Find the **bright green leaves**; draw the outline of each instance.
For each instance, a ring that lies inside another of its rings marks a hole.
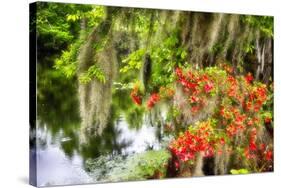
[[[75,76],[77,72],[77,59],[79,50],[82,43],[83,42],[79,40],[73,45],[71,45],[68,51],[63,51],[62,55],[57,60],[56,58],[54,68],[61,72],[67,78],[71,78]],[[104,73],[98,66],[94,65],[92,65],[86,72],[81,74],[78,79],[80,83],[85,84],[89,83],[93,78],[95,78],[99,81],[105,84],[106,80]]]
[[[56,69],[63,73],[67,78],[71,78],[75,75],[77,66],[76,66],[75,62],[68,61],[71,59],[71,51],[63,51],[63,52],[60,58],[56,60],[55,61],[55,66],[54,64],[55,69]]]
[[[164,42],[164,45],[168,47],[176,46],[179,42],[179,40],[176,34],[172,34],[171,36],[167,38]]]
[[[155,86],[165,86],[173,82],[175,78],[173,73],[174,71],[174,67],[176,67],[183,64],[186,60],[187,54],[188,56],[186,49],[180,45],[180,43],[178,31],[172,31],[164,40],[162,43],[153,46],[151,50],[151,54],[153,65],[152,67],[153,71],[152,77],[153,83],[151,83]]]
[[[61,56],[55,60],[55,63],[54,68],[61,72],[64,75],[68,78],[71,78],[75,76],[77,68],[77,60],[79,49],[83,42],[82,40],[77,40],[75,44],[70,45],[69,49],[65,51],[63,51]]]
[[[145,53],[145,49],[140,49],[136,51],[131,53],[128,57],[122,60],[122,64],[123,63],[127,64],[122,68],[120,70],[121,73],[125,73],[129,71],[130,70],[140,70],[140,69],[142,65],[143,57]]]
[[[101,23],[105,16],[105,7],[103,6],[93,6],[92,9],[88,10],[87,11],[78,9],[74,14],[69,14],[66,16],[66,20],[69,22],[76,22],[82,19],[86,19],[88,22],[88,26],[90,27],[94,27]]]
[[[69,8],[73,11],[67,11],[69,12],[66,17],[63,18],[64,25],[68,26],[75,24],[80,26],[81,19],[85,19],[87,23],[85,33],[80,33],[80,38],[75,40],[77,41],[69,45],[68,50],[63,51],[60,57],[56,59],[54,67],[60,72],[67,78],[71,78],[75,76],[77,72],[77,68],[78,64],[77,60],[79,51],[85,39],[84,35],[87,36],[88,30],[100,24],[104,20],[105,14],[105,6],[89,6],[69,5]],[[96,65],[92,65],[92,66],[78,77],[79,82],[83,84],[87,84],[94,78],[103,83],[106,81],[103,71],[98,67]],[[93,44],[93,49],[97,52],[103,50],[108,38],[109,37],[104,37],[101,41]],[[62,32],[59,32],[60,35],[66,35]],[[51,34],[54,35],[56,34]]]
[[[235,175],[240,174],[249,174],[250,172],[246,169],[241,169],[235,170],[237,169],[232,169],[230,172],[230,173]]]
[[[45,42],[41,44],[45,46],[43,47],[53,48],[57,49],[72,41],[75,37],[76,31],[78,25],[68,23],[65,19],[65,12],[67,12],[71,13],[75,11],[76,6],[69,4],[62,6],[56,3],[50,3],[38,2],[37,5],[36,26],[38,37],[38,43],[40,44],[41,40]]]
[[[89,83],[93,78],[95,78],[102,83],[105,83],[106,81],[106,80],[105,76],[103,72],[98,66],[94,65],[93,65],[87,70],[88,71],[79,76],[79,79],[80,83],[85,84]]]
[[[170,153],[164,150],[160,150],[158,151],[149,151],[139,157],[138,166],[139,173],[140,172],[142,172],[143,176],[149,178],[153,177],[156,178],[161,178],[165,177],[166,172],[167,168],[166,167],[168,164],[168,160],[170,157]]]
[[[150,55],[152,63],[152,68],[153,72],[151,76],[152,79],[151,88],[157,88],[161,86],[165,86],[174,81],[174,67],[183,64],[185,61],[187,56],[187,52],[185,48],[179,46],[179,40],[177,32],[172,32],[162,43],[155,45],[151,45],[148,50],[141,48],[133,52],[122,61],[125,65],[119,71],[124,74],[130,71],[135,70],[140,70],[144,61],[144,56],[146,52]]]

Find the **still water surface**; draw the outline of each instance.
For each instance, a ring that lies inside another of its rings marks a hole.
[[[112,129],[106,129],[105,134],[110,136],[102,136],[91,140],[89,144],[84,145],[80,145],[78,141],[78,133],[79,126],[66,127],[62,127],[55,133],[52,132],[50,127],[60,125],[48,125],[41,122],[37,129],[37,162],[38,174],[37,181],[39,186],[72,184],[93,183],[101,180],[94,176],[95,172],[88,172],[85,164],[88,159],[94,160],[106,155],[132,156],[135,153],[140,153],[149,149],[158,150],[161,146],[158,135],[160,130],[156,126],[152,126],[145,122],[139,129],[131,129],[124,117],[120,116],[114,123]],[[96,169],[96,172],[102,172],[102,165],[100,169]],[[112,140],[108,141],[109,137]]]

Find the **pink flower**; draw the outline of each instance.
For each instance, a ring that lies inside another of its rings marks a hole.
[[[214,87],[213,83],[209,82],[206,84],[205,83],[204,89],[206,93],[212,92],[211,91]]]

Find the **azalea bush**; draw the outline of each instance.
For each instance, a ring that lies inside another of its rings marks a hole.
[[[163,100],[169,100],[173,105],[172,109],[178,112],[174,117],[174,121],[169,121],[169,128],[170,132],[175,138],[171,142],[168,147],[173,157],[173,167],[177,175],[186,174],[192,175],[192,171],[195,167],[199,156],[203,158],[213,158],[225,156],[229,159],[227,165],[229,169],[226,173],[231,173],[230,169],[246,169],[252,172],[268,171],[273,169],[273,155],[272,136],[268,127],[273,128],[270,124],[273,124],[272,108],[268,104],[272,102],[271,94],[273,89],[260,82],[255,81],[251,73],[243,75],[235,75],[232,67],[225,64],[215,67],[210,67],[198,70],[190,67],[185,68],[177,67],[174,70],[174,84],[167,87],[161,86],[158,92],[148,93],[139,92],[139,87],[134,87],[131,93],[132,100],[138,105],[142,105],[142,99],[146,98],[146,104],[147,110],[151,110],[152,108]]]
[[[172,166],[173,165],[176,171],[180,173],[186,173],[191,174],[193,169],[196,164],[196,161],[199,155],[201,155],[204,157],[213,157],[218,144],[226,142],[216,134],[214,128],[215,128],[213,120],[209,119],[209,120],[204,122],[195,124],[194,126],[190,126],[184,133],[180,133],[179,137],[171,142],[169,146],[169,149],[174,157]]]
[[[267,171],[272,168],[272,141],[267,133],[266,124],[272,124],[272,114],[264,108],[269,99],[268,97],[269,91],[266,85],[259,82],[254,81],[253,76],[249,73],[244,76],[233,76],[231,69],[224,70],[220,68],[209,68],[198,71],[189,69],[184,72],[181,68],[176,68],[177,82],[181,85],[187,100],[190,105],[193,114],[200,113],[200,110],[207,107],[207,100],[213,96],[217,96],[216,106],[213,110],[214,112],[211,116],[215,123],[210,123],[209,120],[200,122],[201,126],[191,125],[187,125],[188,130],[173,141],[170,146],[170,150],[177,158],[180,162],[191,163],[195,160],[196,153],[203,152],[204,157],[219,155],[226,151],[230,157],[235,158],[238,162],[231,164],[240,168],[245,167],[254,172]],[[205,135],[201,127],[207,124],[208,130]],[[176,160],[175,168],[178,168],[178,161]],[[224,151],[222,150],[222,146],[228,148]],[[193,133],[188,129],[194,129]],[[184,109],[185,107],[178,106]]]

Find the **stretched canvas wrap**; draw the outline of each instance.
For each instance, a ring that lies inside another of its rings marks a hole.
[[[64,185],[188,177],[273,172],[273,121],[273,16],[263,16],[153,9],[90,5],[39,2],[30,4],[30,183],[35,186]]]

